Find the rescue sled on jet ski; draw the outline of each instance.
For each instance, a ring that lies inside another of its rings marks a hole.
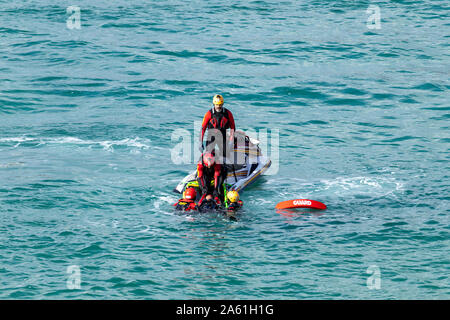
[[[236,131],[234,135],[235,136],[233,148],[227,147],[227,157],[223,162],[227,171],[227,176],[224,182],[224,186],[227,191],[234,190],[239,192],[257,180],[271,165],[271,161],[268,157],[264,156],[259,146],[259,141],[247,136],[243,131]],[[197,170],[195,170],[181,180],[174,190],[174,192],[183,193],[186,188],[190,186],[196,187],[197,181]]]

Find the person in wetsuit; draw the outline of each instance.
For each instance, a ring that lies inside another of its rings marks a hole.
[[[223,197],[222,187],[223,183],[223,166],[215,161],[215,157],[214,153],[206,152],[201,155],[201,158],[197,166],[197,179],[199,188],[200,188],[202,197],[200,199],[198,203],[200,205],[203,200],[205,199],[208,194],[213,196],[214,200],[220,205],[221,201],[219,197]],[[210,182],[214,181],[213,184]]]
[[[198,209],[199,212],[205,212],[214,211],[220,208],[219,207],[219,206],[213,198],[213,196],[209,194],[208,194],[203,201],[199,204]]]
[[[243,202],[244,201],[240,200],[238,192],[234,190],[232,190],[227,193],[228,206],[227,209],[229,211],[236,211],[242,207],[243,206]]]
[[[183,198],[178,201],[178,202],[174,204],[176,210],[185,211],[199,210],[195,202],[196,196],[197,196],[195,188],[189,187],[191,188],[187,188],[183,194]]]
[[[218,162],[222,164],[226,163],[227,147],[226,134],[228,129],[230,129],[230,143],[234,141],[235,123],[233,115],[230,110],[223,107],[224,101],[223,97],[220,95],[215,95],[213,98],[213,108],[207,111],[203,118],[200,136],[200,148],[202,153],[204,151],[203,142],[205,133],[207,129],[206,147],[206,151],[212,152],[217,144],[219,151],[218,155],[220,156]],[[222,156],[223,161],[219,160]]]

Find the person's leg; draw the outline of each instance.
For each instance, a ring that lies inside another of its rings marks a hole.
[[[204,149],[208,152],[212,152],[216,149],[216,145],[218,150],[215,154],[216,156],[216,162],[222,164],[226,163],[225,162],[226,156],[226,131],[222,131],[217,129],[209,129],[208,132],[206,144],[206,149]]]
[[[197,177],[198,187],[199,185],[199,191],[200,197],[202,197],[204,196],[207,189],[207,186],[205,176],[201,177]]]
[[[208,178],[205,174],[202,179],[203,181],[203,184],[201,184],[202,182],[200,179],[201,178],[198,178],[199,186],[201,190],[201,195],[198,201],[198,205],[201,205],[205,200],[205,199],[208,195],[212,195],[213,191],[213,186],[212,188],[209,180],[208,182]]]
[[[207,191],[207,195],[209,195],[213,196],[214,192],[214,185],[211,186],[210,184]]]
[[[214,150],[215,146],[215,136],[208,133],[207,140],[206,139],[205,148],[205,152],[212,152]]]
[[[223,160],[222,161],[223,167],[226,163],[227,165],[227,146],[226,131],[222,132],[222,145],[218,147],[221,147],[221,151],[219,148],[219,153],[222,157]]]
[[[222,150],[220,141],[222,141],[222,134],[220,130],[216,129],[208,129],[208,133],[205,147],[205,151],[208,152],[214,152],[216,145],[218,146],[219,150]],[[221,155],[221,152],[217,154]]]
[[[218,188],[219,197],[222,202],[225,200],[224,189],[224,184],[226,180],[227,174],[228,173],[227,169],[223,164],[222,166],[221,173],[219,177],[218,184],[219,187]]]
[[[198,188],[196,188],[196,197],[195,202],[198,203],[198,202],[201,198],[202,197],[202,193],[201,191],[200,184]]]

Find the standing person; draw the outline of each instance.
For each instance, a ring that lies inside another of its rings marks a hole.
[[[200,148],[203,153],[203,140],[205,132],[208,128],[208,133],[206,141],[206,151],[212,152],[217,144],[218,145],[219,151],[219,155],[223,157],[223,161],[221,163],[225,164],[227,143],[226,138],[226,133],[227,129],[230,129],[230,142],[234,142],[235,122],[231,111],[223,107],[224,101],[223,97],[218,94],[213,97],[213,108],[207,111],[203,119],[200,137]]]

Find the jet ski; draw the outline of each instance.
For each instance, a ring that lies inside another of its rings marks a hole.
[[[227,170],[227,176],[225,180],[224,185],[227,191],[232,190],[240,192],[258,179],[271,165],[271,161],[268,157],[264,156],[259,146],[259,141],[248,136],[242,131],[236,131],[234,135],[234,144],[233,148],[227,147],[228,153],[224,163]],[[187,186],[195,186],[197,177],[197,170],[194,170],[180,181],[180,182],[173,191],[181,194]]]

